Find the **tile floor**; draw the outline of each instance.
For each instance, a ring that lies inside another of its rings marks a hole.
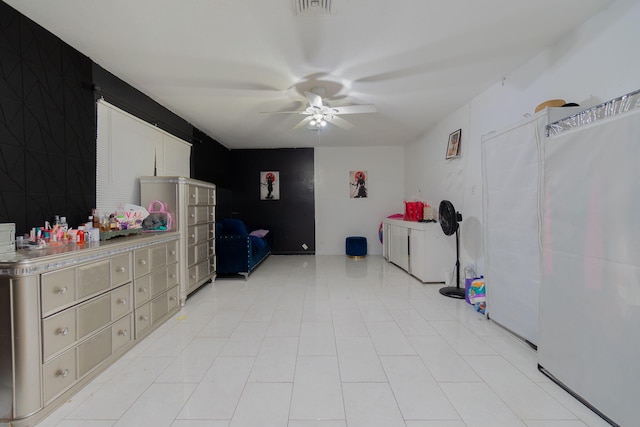
[[[246,281],[241,278],[219,278],[192,295],[184,308],[43,421],[37,427],[169,426],[174,427],[501,427],[603,427],[607,424],[537,371],[535,351],[461,301],[440,296],[438,284],[423,284],[376,255],[359,261],[340,256],[271,256]]]

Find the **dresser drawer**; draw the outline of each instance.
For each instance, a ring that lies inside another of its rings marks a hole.
[[[174,241],[166,244],[166,262],[167,264],[171,264],[177,262],[178,258],[178,241]]]
[[[196,286],[198,278],[197,275],[197,271],[196,266],[193,266],[188,269],[188,289],[190,289]]]
[[[197,243],[199,243],[206,242],[209,238],[209,224],[201,224],[196,226]]]
[[[205,205],[209,204],[209,189],[206,187],[202,187],[195,185],[188,185],[188,199],[187,203],[190,205]]]
[[[43,374],[44,396],[45,402],[48,402],[53,398],[71,386],[77,380],[76,359],[76,349],[73,348],[44,364]]]
[[[77,333],[76,328],[76,313],[75,309],[70,309],[43,320],[42,332],[43,350],[43,355],[44,361],[56,353],[73,344],[76,340]]]
[[[112,352],[116,351],[131,341],[133,336],[132,329],[132,314],[123,318],[118,321],[112,325]]]
[[[151,302],[151,313],[152,323],[157,322],[161,318],[165,316],[168,312],[168,299],[165,293],[156,298]]]
[[[200,282],[209,276],[211,271],[210,270],[210,263],[208,259],[205,259],[205,261],[201,262],[196,266],[197,273],[197,281]]]
[[[131,292],[132,288],[131,284],[128,284],[117,289],[111,292],[111,319],[116,320],[130,312],[133,308]]]
[[[78,368],[78,378],[82,377],[110,356],[112,352],[112,328],[106,328],[94,336],[79,344],[77,348]]]
[[[170,312],[177,307],[178,303],[178,287],[176,286],[167,291],[167,296],[168,312]]]
[[[178,272],[177,270],[178,264],[174,263],[174,264],[168,266],[167,269],[167,287],[171,287],[178,284]]]
[[[193,225],[197,223],[197,206],[188,206],[187,209],[187,221],[188,225]]]
[[[111,259],[111,286],[116,287],[131,281],[132,277],[131,266],[131,257],[129,253],[116,256]]]
[[[135,289],[134,293],[135,303],[135,307],[139,307],[140,305],[144,304],[150,300],[151,291],[150,282],[150,274],[137,279],[135,279],[134,285]]]
[[[77,307],[78,341],[112,322],[112,292],[91,300]]]
[[[107,290],[111,287],[110,273],[111,267],[109,258],[101,261],[96,262],[76,268],[77,282],[77,298],[81,299]]]
[[[43,274],[41,278],[41,290],[42,312],[43,317],[55,312],[64,307],[72,304],[76,300],[75,291],[75,268],[71,268]]]
[[[210,216],[209,212],[210,210],[208,206],[199,206],[197,207],[196,208],[196,223],[200,224],[201,223],[206,223],[210,221]]]
[[[202,261],[206,259],[208,254],[208,242],[204,242],[187,248],[188,253],[187,254],[187,261],[189,266],[193,265]]]
[[[150,253],[151,271],[164,267],[167,263],[167,247],[164,243],[163,245],[154,246],[149,249]]]
[[[166,269],[150,274],[150,297],[153,298],[163,292],[167,290],[167,273]]]
[[[133,265],[134,273],[134,277],[137,278],[147,274],[150,272],[150,256],[148,247],[143,249],[139,249],[134,251]]]
[[[193,225],[188,227],[187,240],[187,245],[189,246],[194,245],[197,241],[197,225]]]
[[[135,323],[136,339],[140,337],[152,324],[151,313],[151,303],[146,303],[148,304],[143,305],[135,310]]]

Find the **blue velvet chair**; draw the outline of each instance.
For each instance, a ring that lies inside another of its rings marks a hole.
[[[226,218],[216,223],[216,271],[218,275],[242,274],[247,278],[250,273],[263,261],[271,254],[271,232],[262,237],[250,234],[246,226],[242,220],[233,218]]]

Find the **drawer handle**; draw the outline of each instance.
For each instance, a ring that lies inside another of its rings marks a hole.
[[[116,270],[116,272],[121,273],[125,272],[126,270],[126,268],[124,267],[118,267]]]
[[[141,287],[140,289],[139,287],[139,292],[146,293],[148,292],[148,289],[145,287]]]
[[[56,288],[55,293],[62,294],[66,294],[68,290],[68,289],[66,286],[61,288]]]
[[[171,273],[170,278],[176,278],[176,274],[172,274]]]
[[[171,255],[176,255],[176,251],[174,250],[172,250],[171,253]]]
[[[67,377],[69,374],[69,370],[67,369],[63,369],[65,370],[59,370],[56,372],[56,376],[63,378]]]
[[[127,303],[127,302],[126,298],[122,298],[118,299],[118,304],[122,304],[123,305]]]
[[[141,265],[146,265],[146,260],[142,259],[137,262]]]
[[[65,336],[69,334],[69,328],[67,327],[63,327],[65,328],[58,328],[56,332],[59,335]]]
[[[192,234],[190,237],[193,239],[195,239],[195,234]]]
[[[141,315],[139,319],[142,321],[147,321],[149,319],[148,315]]]
[[[128,334],[128,331],[126,330],[119,330],[118,333],[119,336],[125,336],[125,338]]]
[[[191,277],[192,279],[196,279],[196,275],[192,275]]]
[[[171,296],[170,298],[169,296],[169,301],[174,301],[177,299],[173,296]]]
[[[191,218],[195,218],[195,213],[193,213],[189,216],[191,216]]]
[[[190,196],[195,199],[196,198],[196,194],[194,193]]]

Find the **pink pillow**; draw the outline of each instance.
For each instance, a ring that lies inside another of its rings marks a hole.
[[[250,233],[249,234],[249,235],[258,237],[262,238],[266,236],[268,234],[269,230],[261,229],[257,229],[259,230],[255,230]]]

